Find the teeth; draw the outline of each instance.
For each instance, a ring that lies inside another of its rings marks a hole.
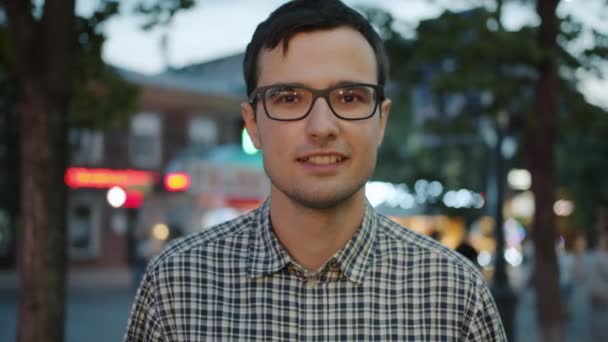
[[[342,160],[342,158],[337,156],[314,156],[307,159],[307,161],[314,164],[325,165],[335,163]]]

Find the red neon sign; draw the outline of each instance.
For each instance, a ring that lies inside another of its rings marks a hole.
[[[71,188],[95,188],[104,189],[118,186],[123,188],[149,186],[153,184],[156,176],[154,172],[135,170],[121,170],[103,169],[81,168],[68,168],[65,173],[64,180],[67,186]]]
[[[123,205],[124,208],[131,208],[135,209],[141,207],[144,201],[144,196],[142,192],[138,191],[127,191],[126,194],[126,199],[124,204]]]

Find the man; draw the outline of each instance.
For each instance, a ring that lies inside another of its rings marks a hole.
[[[137,295],[126,333],[125,341],[242,341],[507,341],[489,291],[475,267],[453,252],[428,238],[415,234],[375,212],[365,199],[364,186],[374,169],[378,149],[382,140],[391,103],[383,93],[387,70],[385,52],[379,37],[363,17],[337,0],[300,1],[296,0],[283,5],[258,26],[246,51],[244,71],[249,99],[240,109],[254,145],[262,150],[265,170],[271,181],[270,197],[261,208],[241,217],[175,243],[150,264]]]

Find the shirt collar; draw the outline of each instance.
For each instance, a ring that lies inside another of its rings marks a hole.
[[[291,262],[295,263],[281,245],[272,230],[270,219],[270,199],[267,199],[254,215],[252,222],[251,239],[249,243],[249,276],[253,278],[272,274],[279,271]],[[376,212],[367,201],[365,214],[360,228],[349,242],[331,258],[342,272],[352,281],[356,283],[361,283],[369,271],[373,256],[372,252],[375,240],[377,228]]]
[[[270,198],[268,198],[253,216],[251,224],[251,238],[249,244],[249,276],[253,278],[274,273],[282,269],[292,261],[288,254],[281,245],[272,230],[270,219]]]
[[[377,225],[376,213],[372,206],[366,200],[365,214],[361,225],[359,229],[352,238],[334,257],[337,265],[344,274],[352,281],[356,283],[362,283],[369,270],[373,256],[372,252],[376,237]]]

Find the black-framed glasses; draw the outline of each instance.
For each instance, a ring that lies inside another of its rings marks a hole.
[[[248,99],[255,109],[256,101],[261,100],[267,116],[272,119],[282,121],[293,121],[300,120],[306,117],[319,97],[324,98],[332,112],[339,118],[345,120],[362,120],[372,117],[384,97],[383,86],[364,83],[347,83],[319,90],[300,85],[286,84],[278,84],[256,88]]]

